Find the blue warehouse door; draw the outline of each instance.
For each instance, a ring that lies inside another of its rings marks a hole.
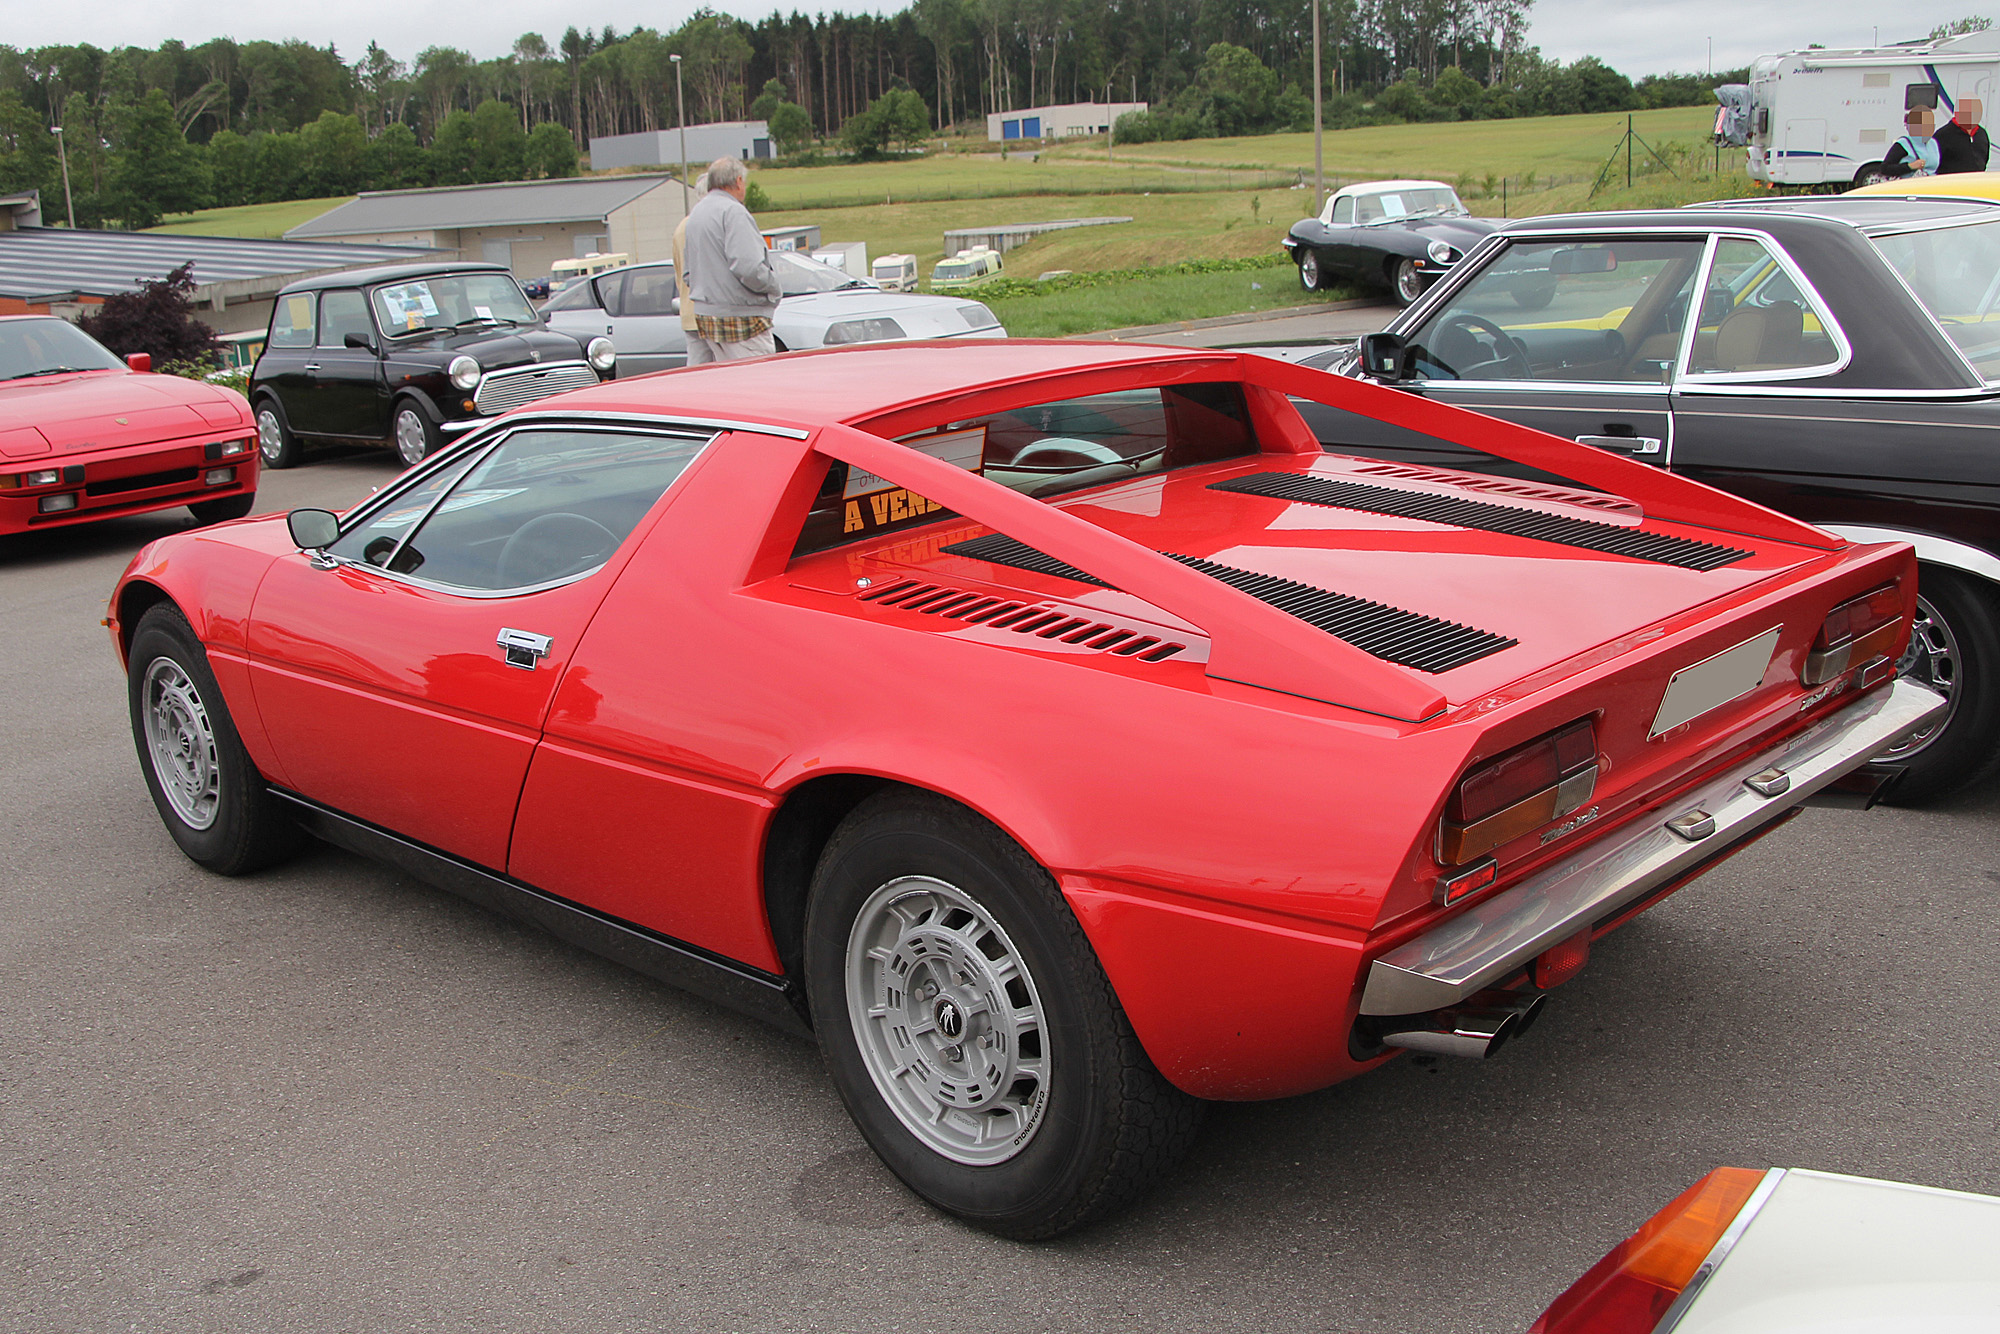
[[[1022,132],[1021,137],[1037,139],[1041,137],[1041,119],[1037,117],[1028,117],[1021,120]]]
[[[1008,140],[1021,138],[1019,120],[1005,120],[1002,125],[1003,139]]]

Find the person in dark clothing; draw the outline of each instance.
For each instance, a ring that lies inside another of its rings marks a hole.
[[[1956,106],[1954,118],[1936,132],[1935,138],[1940,154],[1939,174],[1987,171],[1990,143],[1987,132],[1980,122],[1983,110],[1980,99],[1963,97]]]
[[[1890,177],[1925,176],[1935,174],[1939,168],[1940,152],[1933,133],[1934,113],[1930,108],[1919,106],[1908,109],[1905,118],[1906,134],[1895,141],[1884,158],[1883,171]]]

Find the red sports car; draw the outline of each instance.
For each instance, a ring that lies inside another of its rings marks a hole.
[[[110,604],[142,768],[166,827],[190,858],[227,875],[270,864],[310,831],[660,976],[818,1037],[840,1093],[872,1147],[916,1192],[977,1225],[1018,1237],[1051,1237],[1126,1202],[1188,1147],[1203,1099],[1281,1098],[1350,1077],[1407,1048],[1482,1056],[1518,1032],[1602,935],[1823,794],[1862,802],[1866,761],[1940,708],[1936,695],[1895,678],[1916,580],[1907,545],[1861,546],[1633,461],[1396,392],[1255,356],[1128,346],[1017,342],[864,347],[689,369],[575,392],[499,418],[344,515],[310,510],[157,541],[134,560]],[[1571,489],[1326,455],[1287,396],[1327,401],[1570,477]]]
[[[186,505],[203,524],[243,516],[252,509],[259,471],[254,425],[243,397],[216,385],[149,372],[151,360],[139,354],[125,362],[65,320],[46,316],[0,317],[0,482],[0,534]]]

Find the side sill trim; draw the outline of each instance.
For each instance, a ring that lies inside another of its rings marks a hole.
[[[638,972],[766,1022],[795,1035],[811,1038],[803,994],[792,980],[728,959],[697,946],[637,927],[337,811],[301,795],[273,785],[269,793],[291,805],[299,822],[317,837],[375,861],[386,863],[488,910],[536,928]]]

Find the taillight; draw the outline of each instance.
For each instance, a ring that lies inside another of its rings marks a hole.
[[[1467,773],[1448,801],[1440,833],[1440,861],[1448,866],[1464,863],[1577,809],[1592,797],[1598,772],[1594,724],[1586,718],[1507,752]]]
[[[1759,1171],[1726,1167],[1713,1170],[1606,1255],[1551,1304],[1531,1327],[1530,1334],[1649,1334],[1697,1273],[1768,1174]]]
[[[1805,686],[1816,686],[1839,677],[1849,669],[1886,655],[1899,637],[1905,605],[1899,584],[1886,584],[1833,609],[1826,618],[1813,643],[1800,679]]]

